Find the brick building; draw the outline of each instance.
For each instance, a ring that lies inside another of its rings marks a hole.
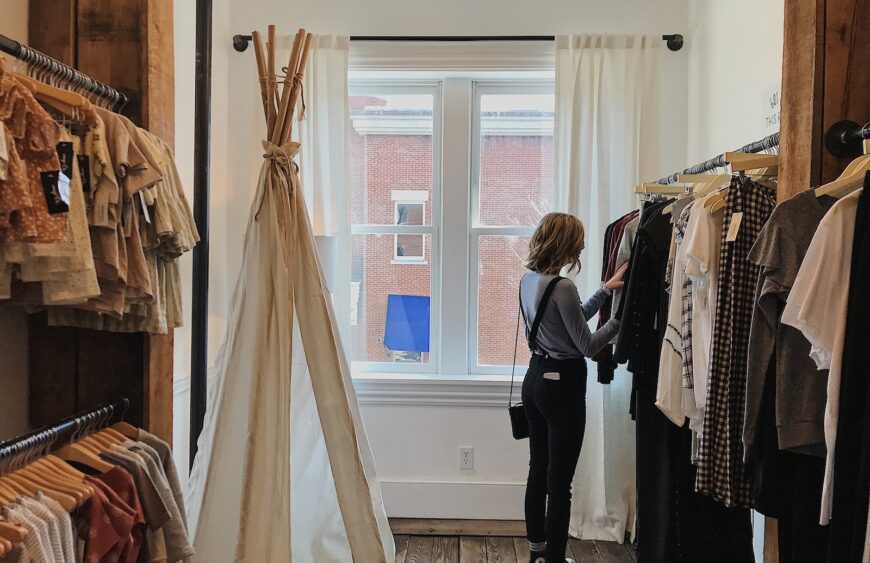
[[[354,224],[385,225],[432,225],[432,111],[424,109],[391,108],[387,97],[351,96],[351,144],[353,185],[352,218]],[[533,226],[552,206],[553,153],[552,113],[531,110],[484,111],[481,115],[478,224],[486,226]],[[428,361],[428,355],[386,350],[383,344],[388,294],[429,296],[433,272],[431,236],[414,234],[357,234],[353,235],[352,358],[357,361]],[[479,237],[478,269],[470,275],[479,275],[478,363],[482,365],[508,365],[512,362],[517,309],[517,284],[524,271],[522,263],[527,251],[527,237],[483,235]],[[518,363],[526,362],[528,353],[521,342]],[[451,256],[441,256],[442,261],[450,260]]]

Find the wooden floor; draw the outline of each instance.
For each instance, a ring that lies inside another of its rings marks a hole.
[[[396,535],[397,556],[396,563],[527,563],[529,558],[527,538],[467,536]],[[583,541],[570,539],[566,555],[579,563],[636,563],[636,556],[634,550],[629,544],[621,545],[615,542]]]

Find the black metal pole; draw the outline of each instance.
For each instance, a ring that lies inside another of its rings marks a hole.
[[[203,427],[207,401],[208,332],[209,242],[210,166],[211,84],[212,50],[212,0],[196,0],[196,15],[195,118],[194,154],[194,190],[193,207],[194,217],[201,240],[193,250],[193,288],[191,342],[190,461],[191,467],[197,452],[197,442]]]
[[[734,150],[733,152],[752,153],[756,153],[779,146],[780,138],[780,133],[778,132],[762,139],[748,144]],[[704,162],[683,170],[682,173],[687,174],[700,174],[726,165],[725,155],[721,154]],[[677,183],[679,172],[678,172],[657,180],[657,183],[662,184]]]

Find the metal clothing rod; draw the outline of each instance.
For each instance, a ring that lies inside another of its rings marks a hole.
[[[16,470],[28,464],[34,460],[81,438],[121,420],[130,403],[128,399],[123,398],[65,419],[56,424],[42,428],[9,441],[0,442],[0,475]]]
[[[107,100],[112,104],[112,108],[117,111],[124,107],[128,101],[127,96],[119,91],[37,50],[22,44],[4,35],[0,35],[0,50],[30,65],[68,82],[75,88],[82,88]]]
[[[723,167],[727,164],[725,160],[725,153],[683,170],[657,180],[656,183],[663,184],[677,183],[679,174],[701,174],[717,168]],[[756,153],[771,149],[779,146],[780,138],[780,133],[778,132],[757,141],[736,149],[731,152]]]

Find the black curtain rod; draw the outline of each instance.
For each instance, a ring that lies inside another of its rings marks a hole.
[[[555,36],[551,35],[526,35],[504,36],[388,36],[351,36],[350,41],[384,41],[407,42],[465,42],[488,41],[555,41]]]
[[[0,35],[0,50],[30,65],[44,70],[53,75],[69,82],[74,87],[80,87],[110,101],[114,110],[119,111],[128,104],[128,97],[123,93],[41,52],[4,35]]]
[[[350,41],[361,42],[383,41],[390,42],[472,42],[495,41],[538,42],[555,41],[555,35],[517,35],[495,36],[404,36],[374,35],[372,36],[350,36]],[[667,47],[672,51],[679,51],[685,43],[682,34],[667,34],[662,36],[662,40],[666,41]],[[252,39],[252,35],[235,34],[233,38],[233,47],[240,52],[244,52]]]
[[[126,397],[67,418],[53,425],[44,427],[11,440],[0,442],[0,475],[16,470],[31,462],[34,458],[51,453],[75,440],[102,429],[122,419],[130,403]]]
[[[717,168],[723,167],[727,164],[725,160],[725,153],[718,156],[686,169],[681,172],[677,172],[658,180],[657,183],[662,184],[669,184],[678,182],[678,174],[701,174]],[[780,133],[778,132],[757,141],[753,142],[736,149],[731,152],[756,153],[779,146],[780,138]]]

